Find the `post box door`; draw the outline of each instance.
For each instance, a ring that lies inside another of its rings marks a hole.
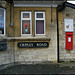
[[[73,48],[73,32],[66,32],[66,50],[72,50]]]

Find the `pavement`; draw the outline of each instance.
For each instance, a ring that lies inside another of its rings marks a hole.
[[[7,64],[4,68],[0,69],[0,74],[42,74],[40,75],[47,74],[51,74],[49,75],[54,74],[75,74],[75,62],[71,63],[68,62],[64,63],[56,63],[58,64],[52,63],[48,63],[44,64],[46,63],[42,64],[18,64],[8,65],[7,67]],[[2,65],[1,64],[1,66],[2,66]],[[0,66],[0,68],[1,68],[1,67]]]
[[[75,70],[72,70],[68,71],[60,73],[58,74],[75,74]]]

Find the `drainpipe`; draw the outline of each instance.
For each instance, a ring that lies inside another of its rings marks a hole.
[[[10,5],[10,26],[11,24],[11,3]]]
[[[58,21],[58,10],[56,11],[57,17],[57,61],[59,64],[59,32]]]
[[[13,26],[13,24],[11,20],[12,9],[13,1],[14,0],[4,0],[9,3],[10,3],[10,26]]]
[[[11,19],[12,11],[12,5],[14,4],[10,4],[10,26],[13,26],[13,23]]]
[[[15,4],[10,4],[10,25],[12,28],[14,25],[14,5]],[[14,63],[15,65],[15,47],[14,49],[15,45],[14,47],[15,43],[14,45],[15,40],[13,40],[13,53]],[[12,6],[13,5],[13,12],[12,10],[13,14],[12,18],[13,16],[13,22],[11,22],[11,12],[12,8],[11,10]],[[16,32],[13,32],[13,36],[14,38],[14,33]],[[13,29],[13,31],[15,31],[14,28]]]
[[[14,5],[13,1],[15,0],[4,0],[9,3],[10,3],[10,27],[11,26],[15,25],[14,24]],[[14,61],[13,62],[15,65],[15,51],[14,44],[15,46],[14,41],[16,40],[13,40],[13,55]],[[11,15],[12,13],[11,12],[13,12],[13,24],[11,20]],[[13,6],[13,11],[11,11],[12,9],[12,4]],[[14,34],[15,32],[13,32],[13,36],[14,38]],[[13,30],[14,31],[14,27]]]
[[[52,28],[54,25],[52,19],[52,4],[51,6],[51,24]]]
[[[63,10],[65,7],[65,1],[59,9],[58,7],[56,12],[57,16],[57,62],[59,63],[60,62],[59,59],[59,30],[58,17],[58,12]]]

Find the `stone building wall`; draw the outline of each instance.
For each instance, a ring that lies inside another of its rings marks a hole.
[[[27,62],[31,62],[29,61],[34,62],[42,62],[46,61],[47,63],[47,61],[51,62],[52,61],[57,62],[57,32],[56,17],[56,8],[53,8],[53,12],[52,10],[53,13],[52,18],[53,16],[54,27],[51,27],[50,23],[51,25],[51,8],[40,8],[42,7],[38,8],[40,7],[36,8],[38,7],[32,8],[23,8],[15,7],[14,10],[15,14],[14,15],[14,19],[15,23],[14,21],[15,33],[15,37],[26,38],[22,41],[23,40],[19,40],[17,41],[16,39],[15,44],[15,61],[18,62],[18,61],[21,62],[22,61]],[[25,37],[27,36],[21,36],[21,30],[20,25],[21,27],[20,23],[21,25],[20,21],[21,23],[20,19],[21,21],[20,15],[21,17],[21,11],[31,11],[32,13],[32,35],[30,36]],[[42,36],[35,36],[34,33],[34,29],[33,31],[35,24],[34,17],[36,16],[34,15],[35,11],[45,11],[45,19],[46,31],[46,35]],[[18,48],[17,45],[18,42],[48,42],[49,43],[49,47],[47,48]]]
[[[8,37],[13,36],[13,31],[12,32],[13,27],[10,27],[10,4],[8,2],[5,9],[4,7],[5,11],[5,20],[6,18],[5,23],[5,35],[1,36],[0,37],[0,41],[5,41],[7,44],[7,50],[0,50],[0,65],[5,64],[11,63],[14,62],[14,55],[13,44],[13,40],[12,42],[9,38],[8,40]],[[10,33],[11,31],[12,33]]]
[[[59,19],[59,60],[62,61],[75,61],[75,9],[68,7],[66,7],[63,11],[59,12],[59,17],[58,15]],[[73,39],[73,50],[67,50],[65,49],[66,41],[66,37],[64,23],[64,19],[73,19],[74,21],[74,26]]]
[[[27,8],[23,7],[25,8],[21,7],[17,8],[18,7],[14,8],[14,25],[12,28],[10,25],[10,4],[8,4],[6,10],[6,35],[4,36],[0,36],[0,39],[1,41],[4,40],[7,42],[7,50],[1,51],[0,52],[0,65],[5,64],[16,62],[22,62],[26,63],[30,62],[28,63],[33,62],[57,62],[57,27],[56,12],[56,8],[51,8],[53,9],[52,12],[53,13],[52,16],[52,20],[54,24],[54,27],[51,27],[51,10],[50,6],[48,9],[48,7],[44,8],[44,7],[29,8],[25,7]],[[46,16],[45,20],[46,24],[45,22],[46,28],[46,35],[44,36],[34,36],[34,12],[36,11],[45,11],[45,18]],[[32,11],[32,35],[30,36],[21,36],[21,11]],[[47,42],[49,43],[49,47],[47,48],[20,48],[17,46],[18,42]],[[12,19],[11,19],[13,23],[13,12],[12,13],[12,17],[11,17]],[[13,10],[13,8],[11,9]]]

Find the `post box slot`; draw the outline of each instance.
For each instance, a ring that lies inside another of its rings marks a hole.
[[[67,34],[69,35],[67,36],[73,36],[71,35]]]

